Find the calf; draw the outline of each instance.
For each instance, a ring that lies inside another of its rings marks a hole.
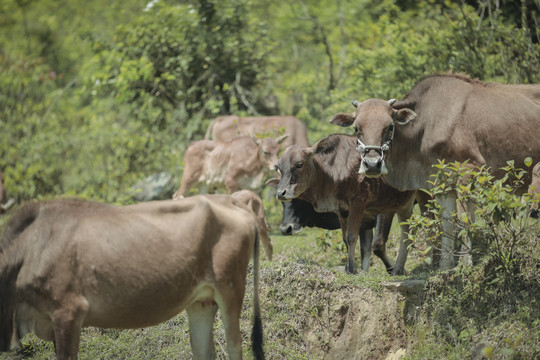
[[[415,191],[400,191],[389,186],[382,179],[368,179],[353,170],[360,165],[361,157],[355,148],[356,138],[346,135],[334,134],[323,139],[312,146],[306,148],[295,145],[289,146],[279,160],[278,167],[281,175],[275,196],[282,201],[289,201],[295,198],[300,198],[311,203],[317,212],[333,212],[337,214],[348,253],[347,263],[344,270],[349,273],[356,273],[355,246],[364,216],[374,217],[376,214],[397,212],[401,223],[411,215],[415,197]],[[398,257],[392,271],[394,275],[403,273],[409,244],[406,225],[401,225],[401,243]],[[361,243],[362,269],[368,271],[372,243],[366,239]]]
[[[184,158],[184,170],[180,186],[174,195],[173,199],[180,198],[187,195],[191,187],[198,185],[200,193],[214,192],[219,189],[225,188],[229,193],[243,189],[258,191],[263,183],[264,175],[268,172],[274,170],[277,163],[280,145],[288,136],[284,135],[278,138],[264,138],[259,140],[249,136],[240,137],[227,141],[202,140],[193,142],[188,146]]]
[[[315,211],[311,203],[304,201],[299,198],[295,198],[287,202],[281,202],[283,206],[283,215],[280,230],[283,235],[291,235],[299,233],[303,227],[316,227],[329,230],[340,229],[339,217],[333,212],[328,212],[320,213]],[[373,253],[382,260],[388,273],[392,274],[394,265],[387,255],[386,250],[386,244],[392,224],[394,213],[377,214],[374,219],[363,219],[359,234],[361,245],[373,237],[372,244]],[[372,229],[375,229],[375,234],[372,233]]]
[[[0,351],[8,351],[27,333],[32,332],[43,339],[54,341],[57,360],[77,359],[81,328],[89,326],[105,328],[139,328],[154,325],[169,319],[184,309],[188,314],[193,356],[196,360],[215,358],[212,332],[215,314],[220,309],[224,323],[229,359],[242,359],[242,338],[239,322],[244,296],[248,264],[253,254],[254,288],[254,324],[252,338],[255,357],[263,360],[262,333],[258,297],[258,256],[259,248],[256,218],[239,201],[227,195],[199,195],[177,201],[156,201],[121,207],[81,200],[58,200],[28,204],[17,211],[7,224],[0,247]]]

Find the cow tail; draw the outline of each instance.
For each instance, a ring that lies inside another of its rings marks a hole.
[[[20,208],[10,219],[5,227],[3,235],[0,241],[0,342],[0,352],[5,352],[10,350],[13,331],[13,320],[16,302],[16,282],[23,263],[24,257],[23,252],[18,248],[17,239],[20,234],[31,225],[39,217],[39,205],[36,203],[29,203]]]
[[[14,264],[4,264],[0,265],[0,288],[2,292],[0,296],[0,352],[6,352],[10,350],[13,330],[13,319],[15,307],[16,296],[15,292],[16,288],[16,281],[23,263],[20,261]],[[4,257],[1,261],[8,260]]]
[[[255,359],[260,360],[264,360],[263,339],[263,331],[260,308],[259,297],[259,265],[260,243],[259,231],[257,229],[256,232],[255,241],[253,251],[253,296],[254,318],[251,340],[252,340],[252,347]]]

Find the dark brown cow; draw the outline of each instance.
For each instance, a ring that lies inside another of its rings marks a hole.
[[[537,163],[540,158],[540,85],[507,85],[486,83],[458,75],[434,75],[419,81],[405,98],[396,102],[372,99],[360,103],[354,100],[356,111],[351,114],[345,113],[337,114],[331,119],[332,123],[343,126],[353,125],[358,141],[358,148],[362,154],[360,173],[370,177],[384,176],[388,184],[402,190],[430,189],[430,175],[437,171],[432,167],[441,158],[449,162],[470,160],[471,166],[488,165],[497,177],[501,175],[500,169],[510,160],[515,160],[516,167],[524,167],[524,159],[529,156]],[[444,232],[440,268],[445,269],[455,266],[454,249],[455,227],[449,222],[443,222]],[[445,217],[456,211],[456,193],[438,199],[445,211]]]
[[[327,137],[308,148],[293,145],[287,148],[279,161],[278,166],[281,176],[276,191],[276,197],[283,202],[298,198],[310,202],[317,212],[335,212],[338,216],[342,230],[343,238],[348,250],[348,258],[345,270],[350,273],[356,273],[355,248],[359,232],[364,219],[373,218],[376,214],[397,212],[401,222],[411,216],[415,195],[415,191],[401,192],[387,185],[380,179],[368,179],[354,171],[360,164],[360,155],[355,149],[356,137],[345,135],[335,134]],[[403,273],[408,249],[407,227],[403,224],[399,254],[393,269],[393,274]],[[366,237],[365,242],[361,243],[362,269],[368,272],[372,238]]]
[[[316,227],[329,230],[341,229],[341,227],[338,216],[333,212],[324,212],[320,213],[315,211],[312,204],[299,198],[296,198],[286,202],[281,202],[283,206],[283,212],[282,221],[280,225],[280,230],[283,235],[292,235],[297,234],[305,227]],[[392,274],[394,264],[389,258],[386,252],[386,244],[392,224],[394,213],[388,213],[386,214],[378,214],[373,220],[369,219],[363,219],[359,235],[361,244],[372,238],[372,252],[382,260],[388,273]]]
[[[184,309],[188,312],[193,354],[195,359],[215,358],[212,330],[216,311],[220,309],[225,330],[228,354],[231,359],[242,359],[239,319],[244,298],[247,269],[252,254],[254,259],[254,308],[253,347],[256,358],[262,359],[262,330],[257,293],[259,248],[256,219],[241,202],[227,195],[200,195],[176,201],[156,201],[121,207],[81,200],[58,200],[28,204],[17,211],[7,224],[0,247],[0,351],[8,351],[27,333],[34,333],[41,338],[54,341],[57,360],[77,359],[81,328],[89,326],[105,328],[139,328],[155,325],[174,316]]]
[[[255,214],[259,227],[258,227],[261,240],[265,250],[266,255],[269,260],[272,260],[273,248],[268,232],[270,230],[265,216],[263,203],[261,198],[256,194],[249,190],[241,190],[234,193],[230,195],[243,203]]]
[[[173,196],[174,199],[186,196],[191,188],[197,184],[200,193],[214,192],[224,188],[230,193],[243,189],[258,191],[263,184],[265,174],[274,170],[277,164],[280,145],[289,135],[284,135],[276,139],[269,137],[261,139],[256,139],[249,136],[240,137],[227,141],[201,140],[193,142],[188,146],[184,158],[184,170],[180,186]]]
[[[239,136],[254,135],[271,136],[276,137],[285,134],[289,134],[288,139],[283,142],[282,147],[283,149],[293,144],[297,144],[301,146],[309,146],[306,127],[298,118],[291,116],[274,116],[252,117],[226,116],[222,116],[214,119],[209,126],[204,139],[223,140],[228,140]]]

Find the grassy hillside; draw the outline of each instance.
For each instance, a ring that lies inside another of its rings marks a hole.
[[[261,300],[265,338],[265,349],[268,359],[463,359],[467,358],[506,359],[531,359],[540,357],[540,293],[538,267],[534,264],[524,264],[523,270],[527,277],[518,277],[511,292],[492,287],[487,281],[496,282],[487,273],[490,269],[489,264],[480,264],[471,269],[459,269],[441,274],[430,272],[422,265],[419,252],[413,250],[406,267],[409,275],[395,279],[386,274],[382,262],[373,258],[370,274],[347,275],[343,273],[345,253],[330,246],[324,250],[321,246],[324,238],[328,244],[339,245],[339,232],[306,228],[299,236],[284,237],[275,233],[271,234],[275,249],[274,262],[263,259],[261,267]],[[182,314],[156,327],[132,330],[105,330],[92,328],[83,330],[80,359],[191,359],[186,313]],[[0,356],[0,360],[29,359],[55,359],[52,345],[28,335],[19,351]],[[251,323],[251,303],[252,279],[250,274],[241,322],[244,339],[244,358],[252,358],[249,342]],[[418,297],[406,287],[397,292],[389,283],[409,279],[425,280],[424,295]],[[219,318],[215,325],[216,349],[219,359],[226,359],[224,333]],[[395,256],[397,248],[397,229],[393,229],[389,243],[391,256]],[[531,258],[540,259],[538,251]]]

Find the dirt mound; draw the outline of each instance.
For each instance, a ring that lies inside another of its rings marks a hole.
[[[293,353],[312,359],[398,359],[403,355],[406,344],[406,331],[402,313],[404,298],[399,292],[385,289],[371,277],[361,274],[353,276],[337,273],[317,265],[298,262],[275,262],[261,269],[261,304],[263,308],[267,357],[273,359],[283,358],[285,354],[279,349],[286,349],[289,356]]]

